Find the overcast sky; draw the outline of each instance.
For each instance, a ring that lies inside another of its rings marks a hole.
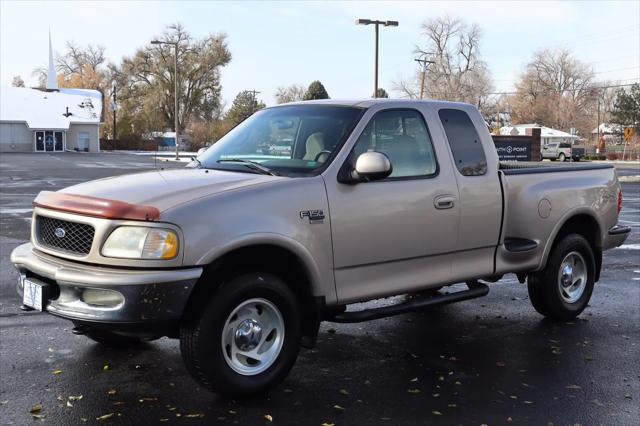
[[[447,15],[479,24],[484,32],[480,53],[491,69],[496,91],[510,91],[515,79],[537,48],[569,47],[580,60],[591,63],[599,80],[637,82],[640,76],[640,1],[565,2],[461,2],[215,2],[211,1],[67,2],[22,2],[1,0],[0,5],[0,81],[2,86],[9,86],[14,75],[20,75],[29,86],[37,83],[31,72],[48,61],[47,31],[51,28],[54,50],[62,52],[66,41],[104,45],[109,60],[118,62],[161,33],[166,25],[180,21],[196,38],[221,31],[226,33],[233,59],[223,72],[223,96],[228,104],[239,91],[255,89],[261,92],[260,97],[271,105],[276,87],[293,83],[307,85],[313,80],[321,80],[332,98],[351,98],[370,97],[373,91],[373,27],[355,26],[355,18],[365,18],[400,21],[399,28],[380,28],[380,86],[391,92],[393,82],[412,75],[416,69],[413,53],[416,44],[422,42],[420,26],[425,19]]]

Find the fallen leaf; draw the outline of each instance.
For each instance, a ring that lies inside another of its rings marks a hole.
[[[334,409],[335,407],[335,409],[344,411],[345,409],[345,408],[341,406],[336,404],[336,405],[333,406]]]
[[[293,393],[293,390],[291,389],[287,389],[289,388],[283,390],[285,391],[282,392],[287,393]]]
[[[410,379],[410,382],[416,382],[418,381],[418,377],[413,377],[415,378]]]
[[[417,394],[421,393],[421,390],[419,389],[408,389],[407,392],[411,394]]]
[[[110,368],[109,364],[105,364],[103,367],[103,371],[109,370]]]
[[[568,385],[567,384],[566,389],[572,389],[577,390],[581,389],[581,387],[577,385],[571,384],[573,385]]]
[[[54,370],[53,369],[52,374],[57,375],[61,374],[62,372],[62,370]]]
[[[43,419],[47,416],[43,414],[31,414],[33,418],[38,419]]]
[[[438,393],[434,393],[432,396],[436,398],[440,396],[440,394]]]
[[[170,420],[167,418],[160,418],[159,421],[162,422],[166,422]]]
[[[205,416],[205,414],[201,413],[192,413],[184,415],[186,416],[184,417],[188,418],[204,418]]]
[[[73,406],[70,401],[67,401],[66,404],[67,407],[73,407]]]
[[[349,393],[346,389],[340,389],[339,392],[341,395],[350,395],[350,391]]]
[[[329,423],[325,422],[320,425],[322,426],[335,426],[335,424],[333,423]]]
[[[507,365],[503,362],[496,362],[496,366],[498,367],[502,367],[501,368],[506,366]]]
[[[514,395],[510,395],[509,398],[516,400],[518,399],[518,397]]]
[[[531,401],[525,400],[524,403],[527,404],[533,404],[533,402]]]
[[[459,381],[454,382],[455,385],[461,385],[461,382]]]
[[[0,405],[4,405],[8,403],[10,401],[6,400],[2,400],[4,401],[0,401]]]
[[[68,398],[68,400],[73,401],[78,401],[82,399],[83,397],[83,395],[79,395],[75,396],[71,395]]]
[[[38,403],[38,404],[33,405],[30,411],[31,414],[36,414],[42,411],[43,408],[41,404]]]
[[[233,415],[237,414],[237,412],[233,410],[228,410],[228,413]]]
[[[444,415],[439,411],[435,410],[433,411],[432,412],[433,415],[441,416]]]
[[[457,404],[448,404],[448,407],[451,408],[456,408],[457,406]]]
[[[104,415],[103,415],[96,418],[97,421],[104,421],[109,419],[113,417],[114,415],[114,413],[109,413]]]
[[[111,389],[107,391],[107,394],[110,395],[114,395],[118,392],[117,391],[116,389]]]
[[[336,332],[337,331],[333,328],[330,328],[326,331],[330,334],[335,334]]]
[[[116,401],[111,405],[118,406],[123,405],[126,403],[122,401]]]
[[[157,401],[159,399],[156,397],[142,397],[144,398],[140,398],[139,401],[140,403],[145,402],[153,401]]]
[[[269,421],[267,422],[271,422],[273,421],[273,417],[271,415],[267,414],[263,416],[265,420]]]
[[[624,398],[631,400],[632,398],[633,397],[629,394],[624,394]]]

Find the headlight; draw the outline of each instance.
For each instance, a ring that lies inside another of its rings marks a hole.
[[[106,257],[144,259],[172,259],[177,256],[179,247],[177,234],[169,229],[126,226],[122,226],[115,229],[107,239],[102,248],[102,255]]]

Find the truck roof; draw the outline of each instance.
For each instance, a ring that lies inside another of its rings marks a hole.
[[[393,104],[405,106],[415,106],[423,104],[430,104],[442,107],[464,106],[467,107],[471,105],[465,103],[444,101],[432,100],[400,99],[378,98],[366,98],[362,99],[329,99],[302,101],[288,103],[274,106],[275,107],[293,105],[320,105],[343,106],[363,108],[368,108],[380,104]]]

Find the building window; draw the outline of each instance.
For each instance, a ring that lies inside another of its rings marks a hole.
[[[46,130],[44,131],[35,131],[35,150],[42,152],[59,152],[64,150],[64,137],[63,132],[59,131]]]

